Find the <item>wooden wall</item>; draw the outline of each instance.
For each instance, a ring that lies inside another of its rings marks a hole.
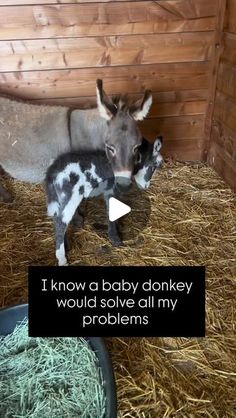
[[[208,161],[236,192],[236,0],[227,0],[226,7],[226,18],[224,24],[224,31],[221,39],[222,49],[222,53],[220,57],[216,87],[214,108],[211,132],[211,138],[208,156]]]
[[[181,160],[201,160],[204,142],[204,125],[211,71],[211,61],[214,48],[214,38],[218,0],[166,0],[148,1],[68,0],[0,0],[0,91],[42,102],[78,105],[87,107],[94,103],[95,85],[96,78],[103,78],[107,93],[129,93],[136,97],[147,88],[152,89],[155,101],[148,119],[141,124],[142,132],[150,139],[161,133],[165,136],[165,154]],[[231,45],[233,35],[228,35],[227,41]]]

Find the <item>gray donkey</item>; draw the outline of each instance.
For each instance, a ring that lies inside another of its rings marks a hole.
[[[120,189],[116,185],[112,169],[112,157],[101,151],[85,152],[80,152],[82,151],[63,154],[57,158],[47,171],[46,180],[46,188],[48,203],[48,215],[54,218],[56,241],[56,255],[59,265],[66,265],[67,261],[65,251],[67,243],[66,234],[67,228],[82,200],[92,197],[103,195],[106,202],[108,212],[109,198],[113,196],[119,197],[120,193]],[[153,145],[144,139],[139,149],[139,157],[134,170],[134,178],[139,188],[144,189],[148,188],[154,171],[161,165],[163,160],[160,151],[162,144],[162,137],[158,137]],[[117,223],[108,221],[108,235],[113,245],[117,246],[122,244],[117,228]]]
[[[102,80],[97,80],[97,108],[93,109],[82,110],[59,106],[52,106],[32,104],[0,96],[0,166],[9,174],[18,180],[30,182],[41,182],[45,179],[46,170],[58,155],[73,150],[82,150],[86,151],[97,150],[105,150],[110,157],[113,172],[117,182],[121,187],[130,184],[138,147],[141,143],[142,137],[136,121],[141,120],[147,116],[152,103],[152,97],[151,92],[147,90],[142,99],[132,103],[124,96],[118,96],[111,99],[104,93]],[[11,201],[11,195],[0,183],[0,201]]]

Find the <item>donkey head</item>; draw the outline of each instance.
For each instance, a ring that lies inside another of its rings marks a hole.
[[[102,80],[97,80],[97,103],[100,114],[100,116],[107,120],[107,127],[105,141],[105,149],[108,159],[111,163],[115,179],[116,185],[121,191],[131,186],[131,179],[135,164],[139,155],[139,147],[142,142],[142,136],[137,124],[137,120],[143,120],[148,113],[152,103],[152,95],[150,91],[145,91],[143,98],[133,103],[129,102],[126,96],[117,96],[110,99],[103,90],[102,84]]]
[[[154,143],[150,143],[145,139],[143,139],[142,144],[140,148],[140,161],[136,164],[134,174],[134,178],[138,187],[142,189],[146,189],[149,187],[151,179],[156,169],[160,168],[163,162],[163,158],[160,152],[162,146],[163,140],[162,136],[158,136]]]

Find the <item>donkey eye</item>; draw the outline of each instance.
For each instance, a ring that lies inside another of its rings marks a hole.
[[[133,154],[136,154],[138,152],[140,145],[137,145],[133,147]]]
[[[116,154],[116,150],[114,146],[107,144],[106,143],[106,148],[112,155],[113,156],[117,155]]]
[[[141,163],[142,159],[141,154],[139,151],[136,155],[136,164],[137,164]]]

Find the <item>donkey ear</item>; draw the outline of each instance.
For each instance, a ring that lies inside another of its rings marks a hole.
[[[150,90],[146,90],[144,94],[144,97],[136,102],[133,107],[132,106],[131,113],[132,117],[136,120],[143,120],[147,115],[149,111],[152,104],[152,93]]]
[[[106,118],[104,119],[109,120],[116,115],[116,108],[106,94],[103,89],[103,83],[101,79],[97,79],[96,84],[97,100],[97,104],[101,117]]]
[[[163,138],[162,136],[158,136],[154,143],[153,150],[154,155],[158,155],[160,150],[162,147],[163,142]]]

